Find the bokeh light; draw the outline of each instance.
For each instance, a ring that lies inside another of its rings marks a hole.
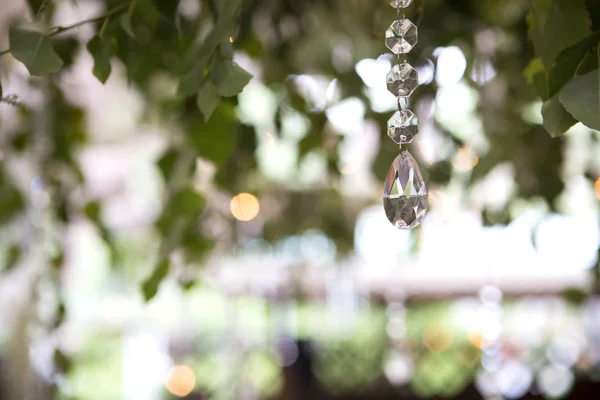
[[[232,214],[237,220],[242,221],[250,221],[254,219],[258,214],[260,210],[260,204],[257,198],[251,194],[247,193],[240,193],[232,198],[230,205],[230,210]]]
[[[166,389],[173,395],[181,397],[186,396],[192,392],[196,383],[196,377],[194,371],[190,367],[183,365],[177,365],[170,370],[165,385]]]

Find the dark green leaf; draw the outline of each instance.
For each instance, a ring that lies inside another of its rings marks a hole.
[[[219,59],[212,68],[211,73],[211,80],[214,84],[219,94],[225,97],[230,97],[239,94],[248,83],[253,76],[240,67],[234,62],[228,59]]]
[[[63,61],[64,64],[63,67],[68,67],[72,65],[75,57],[79,48],[80,43],[78,39],[71,37],[66,37],[64,38],[52,38],[51,43],[53,48],[58,55]]]
[[[536,53],[544,63],[546,70],[550,69],[558,55],[564,50],[572,46],[590,34],[591,28],[591,22],[583,0],[550,0],[533,0],[532,5],[532,10],[527,18],[529,26],[529,35],[534,44]]]
[[[205,75],[204,67],[200,64],[183,76],[180,80],[178,88],[178,94],[184,96],[189,96],[193,95],[197,93],[198,89],[204,81]]]
[[[64,261],[64,253],[61,251],[50,258],[50,262],[52,266],[56,269],[60,269],[63,265]]]
[[[136,37],[134,32],[130,14],[129,13],[125,13],[121,15],[120,19],[120,23],[122,28],[131,38],[135,39]]]
[[[56,349],[54,353],[54,364],[57,369],[60,373],[64,373],[68,372],[71,368],[73,364],[72,359],[60,350]]]
[[[170,202],[170,207],[175,210],[180,214],[190,216],[195,215],[203,209],[205,202],[205,200],[203,196],[192,188],[185,188],[175,194],[172,198]]]
[[[99,203],[97,202],[90,202],[85,206],[84,211],[85,215],[92,221],[96,223],[100,222],[100,216],[101,208]]]
[[[600,30],[588,36],[575,45],[563,51],[559,56],[549,72],[549,95],[553,96],[574,76],[581,71],[582,64],[590,54],[600,41]]]
[[[21,253],[21,248],[17,245],[13,245],[8,249],[6,261],[6,270],[10,270],[15,267],[19,260],[20,260],[22,252]]]
[[[197,219],[205,204],[205,200],[202,195],[191,188],[184,188],[175,193],[168,201],[164,209],[162,214],[156,224],[160,232],[164,235],[169,235],[178,230],[186,231],[191,224]]]
[[[157,10],[167,19],[171,22],[174,22],[175,17],[179,4],[179,0],[152,0]]]
[[[27,2],[29,5],[33,14],[35,15],[39,11],[41,6],[44,2],[46,0],[27,0]]]
[[[198,93],[197,101],[197,105],[199,109],[202,113],[205,121],[208,121],[221,100],[220,96],[212,82],[208,81],[207,80]]]
[[[199,118],[193,121],[189,129],[191,142],[198,155],[202,156],[214,162],[217,166],[221,166],[231,155],[238,141],[238,124],[234,108],[226,102],[222,102],[217,108],[212,118],[206,122]]]
[[[566,84],[559,94],[560,101],[568,112],[576,119],[592,129],[600,130],[600,101],[599,78],[600,70],[596,70],[574,78]]]
[[[566,301],[571,304],[577,305],[579,306],[585,303],[588,297],[588,295],[579,288],[568,288],[561,293],[561,297]]]
[[[40,32],[25,28],[12,26],[9,32],[10,49],[13,56],[25,65],[32,76],[43,75],[56,72],[63,66],[63,62],[53,49],[48,38]]]
[[[178,160],[180,156],[180,153],[174,150],[170,150],[164,154],[162,158],[158,162],[158,166],[162,173],[165,180],[170,180],[175,170],[176,165]]]
[[[0,186],[0,223],[6,223],[22,210],[24,206],[24,201],[22,196],[18,190],[14,187],[3,182]],[[0,175],[5,172],[0,171]]]
[[[543,63],[540,57],[533,59],[525,69],[524,71],[524,75],[530,85],[535,88],[536,92],[543,100],[547,100],[547,90],[546,75]]]
[[[210,239],[205,237],[198,232],[191,231],[185,235],[181,244],[183,248],[185,255],[186,260],[191,263],[200,263],[204,260],[206,256],[214,246],[214,241]]]
[[[97,77],[100,82],[105,83],[111,72],[110,56],[111,58],[109,47],[102,37],[96,36],[87,43],[87,48],[94,60],[93,74]]]
[[[205,40],[200,51],[196,53],[195,51],[188,56],[189,59],[196,59],[193,69],[186,74],[184,76],[180,82],[178,93],[185,96],[196,94],[204,80],[205,70],[209,63],[218,45],[224,38],[228,38],[233,32],[236,15],[242,0],[231,0],[227,8],[220,13],[216,24]]]
[[[158,264],[151,275],[147,280],[143,282],[142,287],[142,291],[145,301],[148,301],[155,297],[158,291],[158,289],[163,280],[167,277],[170,269],[170,264],[168,260],[164,260]]]
[[[563,134],[577,122],[572,115],[567,112],[561,103],[557,94],[555,96],[546,101],[542,107],[543,123],[544,127],[552,137],[557,137]]]

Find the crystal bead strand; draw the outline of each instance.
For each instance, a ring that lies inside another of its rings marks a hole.
[[[418,73],[407,61],[407,55],[418,42],[418,29],[405,15],[405,9],[411,5],[414,0],[386,0],[391,6],[397,9],[397,18],[387,30],[385,36],[385,44],[398,58],[398,62],[387,75],[387,89],[398,98],[398,110],[387,123],[387,135],[396,143],[400,145],[401,152],[391,165],[386,179],[383,196],[384,210],[391,223],[399,229],[411,229],[418,226],[426,215],[428,204],[427,189],[417,162],[407,150],[403,150],[403,146],[411,143],[418,133],[418,118],[408,107],[408,97],[414,92],[418,85]]]

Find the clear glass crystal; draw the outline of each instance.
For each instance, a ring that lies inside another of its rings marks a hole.
[[[411,229],[420,225],[426,214],[428,207],[428,198],[427,189],[419,167],[416,161],[408,151],[402,151],[400,155],[395,159],[390,168],[386,178],[383,197],[384,210],[387,217],[394,226],[399,229]]]
[[[386,32],[386,37],[385,42],[387,47],[395,54],[405,54],[411,51],[418,41],[418,31],[416,26],[408,19],[401,19],[393,22]]]
[[[404,8],[408,7],[412,4],[413,0],[387,0],[387,1],[392,7],[397,8],[399,7]]]
[[[417,72],[409,63],[403,63],[394,66],[387,76],[387,87],[389,91],[397,97],[407,97],[411,95],[419,85]]]
[[[405,111],[397,111],[388,122],[388,136],[398,144],[407,144],[412,142],[414,138],[418,133],[418,125],[419,123],[418,118],[410,109]]]

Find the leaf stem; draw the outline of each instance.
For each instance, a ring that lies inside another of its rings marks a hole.
[[[105,20],[116,14],[118,14],[126,10],[131,4],[135,3],[135,0],[131,2],[124,3],[112,9],[101,15],[84,20],[78,22],[71,25],[65,26],[59,26],[48,29],[43,35],[47,37],[52,37],[64,32],[86,24],[100,21]],[[0,51],[0,56],[1,56],[10,52],[10,49]]]

